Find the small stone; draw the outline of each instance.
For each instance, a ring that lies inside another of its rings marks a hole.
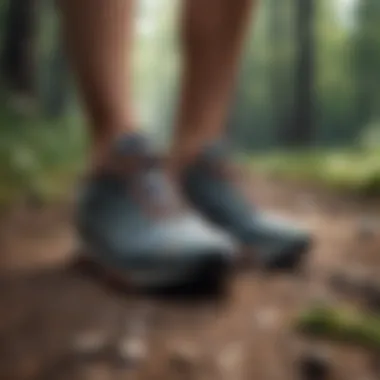
[[[242,345],[238,343],[234,343],[236,344],[231,344],[226,347],[221,353],[219,357],[218,363],[222,373],[226,372],[230,373],[235,371],[236,369],[241,367],[243,352]]]
[[[127,339],[120,344],[118,351],[119,356],[122,363],[127,366],[138,366],[147,358],[148,354],[148,350],[146,345],[143,340],[138,338],[132,339]]]
[[[278,310],[276,308],[272,307],[268,307],[261,310],[260,310],[256,313],[255,314],[255,321],[258,328],[264,330],[270,330],[274,328],[279,324],[280,320],[280,314]]]
[[[328,379],[331,371],[329,360],[325,356],[318,353],[306,353],[299,359],[299,363],[300,379],[305,380],[321,380]]]

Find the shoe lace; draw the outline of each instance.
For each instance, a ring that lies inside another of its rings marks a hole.
[[[183,208],[183,203],[173,179],[165,172],[162,161],[159,157],[135,155],[127,157],[118,164],[121,175],[125,181],[126,189],[130,195],[142,208],[149,215],[160,218],[178,215]]]

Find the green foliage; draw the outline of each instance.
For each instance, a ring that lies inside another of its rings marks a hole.
[[[342,191],[366,195],[375,195],[380,193],[380,149],[333,150],[316,150],[311,151],[285,152],[280,152],[276,154],[262,155],[256,156],[250,160],[255,169],[266,173],[270,173],[279,177],[313,184],[322,185],[326,187]]]
[[[288,152],[260,155],[254,159],[256,167],[300,180],[313,181],[343,190],[364,193],[378,192],[380,188],[379,148],[380,140],[378,121],[380,109],[380,34],[377,29],[380,19],[380,2],[376,0],[352,0],[357,7],[349,22],[342,21],[343,7],[335,0],[314,0],[316,5],[315,24],[315,82],[314,146],[348,146],[355,147],[334,151],[323,149],[305,152]],[[0,108],[0,199],[20,198],[30,191],[55,192],[47,189],[61,188],[59,177],[66,183],[81,166],[85,137],[76,117],[62,118],[75,112],[76,99],[63,61],[58,20],[51,2],[43,1],[38,4],[40,21],[38,53],[39,58],[40,108],[43,112],[37,120],[25,120]],[[229,132],[240,148],[251,153],[282,147],[279,130],[285,131],[291,124],[294,102],[295,56],[298,40],[295,33],[296,0],[263,0],[260,5],[248,36],[238,83],[228,125]],[[179,88],[179,46],[177,17],[181,2],[168,0],[138,2],[140,6],[137,23],[138,34],[134,54],[134,93],[143,127],[151,132],[160,145],[167,145]],[[7,0],[0,0],[0,20],[6,20]],[[0,51],[5,22],[0,24]]]
[[[1,113],[0,132],[2,137],[0,141],[0,205],[23,200],[31,196],[37,197],[44,201],[55,200],[63,196],[67,196],[75,178],[82,166],[86,139],[78,121],[74,119],[68,119],[57,121],[53,124],[39,119],[27,120],[3,109]]]
[[[299,316],[295,324],[297,331],[320,338],[345,343],[377,350],[377,352],[380,348],[380,317],[372,315],[365,315],[353,310],[334,309],[326,307],[314,307]]]

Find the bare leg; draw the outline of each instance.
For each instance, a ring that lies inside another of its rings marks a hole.
[[[183,84],[174,145],[174,155],[176,162],[186,161],[196,154],[202,143],[212,140],[220,136],[223,132],[228,107],[245,35],[250,19],[252,7],[255,1],[249,0],[187,0],[184,5],[182,31],[184,65],[183,76]]]
[[[98,175],[91,175],[84,181],[78,202],[76,224],[81,245],[87,248],[87,255],[101,265],[105,264],[107,274],[119,281],[133,287],[168,289],[174,287],[207,282],[212,288],[223,284],[230,261],[232,246],[229,238],[217,232],[201,218],[194,218],[191,210],[178,209],[177,195],[164,170],[156,166],[155,153],[145,136],[133,133],[134,121],[131,109],[131,71],[130,58],[132,35],[133,0],[60,0],[68,43],[89,118],[94,145],[93,159]],[[118,138],[118,149],[111,144]]]
[[[122,133],[130,131],[134,128],[134,117],[131,110],[130,77],[130,55],[133,35],[132,26],[134,6],[134,0],[60,0],[64,30],[68,47],[89,121],[93,148],[92,157],[95,165],[102,161],[102,157],[106,154],[112,140]]]
[[[183,33],[185,56],[184,82],[181,107],[179,112],[177,136],[174,147],[174,162],[180,176],[182,189],[190,203],[194,207],[204,216],[230,234],[249,251],[257,264],[268,269],[291,271],[297,269],[311,244],[311,236],[305,231],[291,228],[290,223],[279,224],[278,221],[272,222],[251,206],[250,200],[233,180],[231,175],[227,149],[216,141],[224,132],[225,119],[237,69],[244,35],[248,24],[251,7],[255,1],[247,0],[188,0],[185,7]],[[207,151],[199,152],[204,147]],[[209,143],[208,149],[203,145]]]

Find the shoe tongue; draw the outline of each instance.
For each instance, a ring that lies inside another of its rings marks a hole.
[[[112,181],[124,181],[130,175],[139,171],[144,167],[151,168],[156,164],[157,158],[152,145],[150,144],[148,139],[142,135],[135,133],[133,134],[126,134],[118,137],[112,145],[108,159],[104,166],[97,171],[95,178],[109,179]]]
[[[114,156],[118,157],[139,156],[153,156],[154,152],[153,146],[149,142],[147,138],[140,134],[135,133],[133,134],[127,134],[120,137],[116,141],[112,150]]]
[[[137,172],[144,167],[148,170],[142,171],[143,175],[139,177],[140,188],[142,192],[141,196],[146,196],[148,200],[157,208],[168,208],[172,207],[173,202],[179,203],[179,200],[170,183],[162,173],[158,156],[157,151],[145,136],[138,134],[132,134],[123,136],[116,141],[113,151],[114,157],[120,158],[119,162],[130,162],[136,161],[141,164],[140,169],[137,164]],[[118,181],[123,180],[123,183],[128,176],[115,177]],[[133,165],[130,173],[134,174]],[[135,179],[132,175],[132,180]]]

